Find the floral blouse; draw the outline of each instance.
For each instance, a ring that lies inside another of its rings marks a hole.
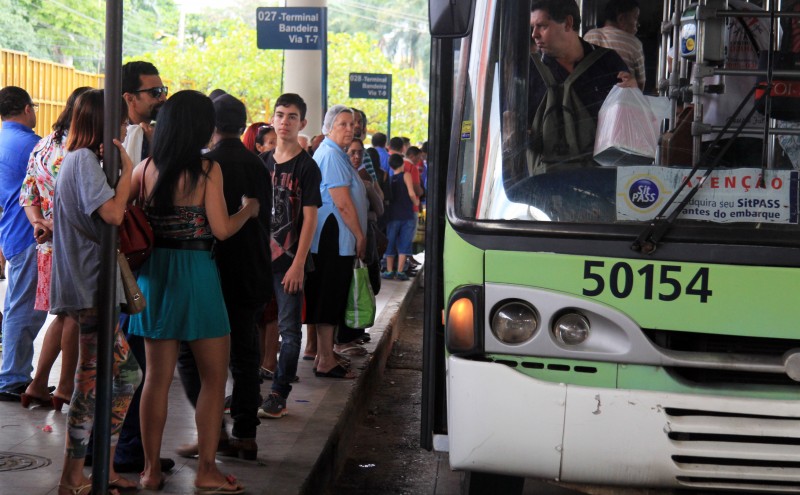
[[[53,199],[56,180],[63,158],[67,154],[66,145],[66,131],[60,142],[55,140],[55,133],[50,134],[40,140],[31,153],[28,163],[26,175],[21,188],[19,202],[22,207],[31,206],[39,206],[45,219],[52,219],[53,211]],[[43,254],[50,254],[52,250],[52,242],[49,241],[38,245],[39,252]]]

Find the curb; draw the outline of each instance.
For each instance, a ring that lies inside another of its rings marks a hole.
[[[389,300],[370,331],[373,341],[366,346],[370,352],[369,359],[362,365],[363,369],[350,390],[346,403],[327,440],[319,456],[298,492],[302,495],[316,495],[328,492],[343,466],[358,423],[365,413],[373,393],[382,381],[386,364],[398,335],[400,327],[414,294],[422,283],[423,271],[420,266],[419,274],[413,278],[406,292],[394,296]]]

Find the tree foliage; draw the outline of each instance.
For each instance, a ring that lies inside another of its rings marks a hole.
[[[250,122],[261,120],[265,117],[265,110],[281,93],[282,75],[282,52],[277,50],[260,50],[256,48],[256,31],[239,18],[231,18],[216,24],[216,32],[207,32],[181,48],[176,40],[166,41],[162,49],[135,57],[153,62],[173,92],[179,89],[195,89],[206,94],[219,87],[243,100],[248,109]],[[427,134],[427,95],[423,81],[413,69],[398,69],[381,53],[377,42],[371,41],[364,33],[350,34],[330,34],[328,52],[328,104],[344,104],[362,109],[369,116],[369,132],[387,132],[387,100],[350,100],[349,95],[349,76],[350,72],[388,73],[393,75],[392,134],[405,135],[416,141],[424,141]]]
[[[173,92],[183,88],[192,88],[205,92],[220,87],[242,98],[247,105],[253,121],[263,119],[266,108],[281,92],[282,51],[256,49],[256,7],[285,5],[284,0],[241,0],[230,6],[187,15],[183,44],[178,38],[179,11],[173,0],[126,0],[124,4],[123,55],[125,60],[146,59],[156,64]],[[407,0],[401,4],[388,0],[328,0],[329,43],[328,103],[342,103],[363,109],[370,119],[369,132],[387,132],[387,100],[349,100],[349,72],[388,73],[393,75],[392,134],[410,136],[415,141],[425,140],[427,130],[427,87],[430,40],[426,24],[426,0]],[[0,47],[28,52],[31,56],[73,66],[85,71],[104,72],[105,3],[97,0],[0,0]]]
[[[217,25],[216,33],[209,31],[181,47],[177,39],[168,40],[160,50],[142,54],[132,58],[148,60],[154,63],[173,92],[180,89],[195,89],[207,94],[215,88],[220,88],[240,98],[248,108],[250,122],[264,119],[266,105],[280,95],[282,57],[279,51],[257,50],[256,45],[256,31],[246,26],[240,18],[226,20]]]
[[[411,68],[398,69],[383,55],[376,42],[372,41],[363,33],[349,34],[329,34],[328,99],[331,104],[340,103],[363,110],[369,118],[368,132],[387,132],[388,101],[375,99],[349,99],[349,73],[354,72],[392,74],[392,134],[406,136],[415,142],[425,141],[427,134],[427,123],[428,101],[427,93],[417,73]]]
[[[102,71],[104,66],[105,20],[105,3],[94,0],[0,0],[0,47],[24,51],[34,57],[54,61],[88,71]],[[173,1],[134,0],[124,2],[123,51],[126,56],[154,49],[158,44],[158,38],[165,32],[173,32],[177,30],[178,13]]]

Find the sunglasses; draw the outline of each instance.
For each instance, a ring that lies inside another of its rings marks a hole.
[[[349,150],[348,153],[350,155],[362,155],[364,154],[364,150],[362,149],[358,150]]]
[[[147,93],[154,98],[158,98],[162,95],[166,97],[168,93],[168,87],[164,86],[156,87],[144,89],[140,89],[133,92],[136,93]]]

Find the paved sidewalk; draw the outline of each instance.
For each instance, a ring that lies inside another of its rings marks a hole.
[[[300,360],[298,371],[300,381],[295,385],[287,404],[289,415],[279,420],[262,419],[258,432],[259,455],[256,462],[218,456],[217,461],[222,471],[236,476],[248,489],[248,494],[317,494],[323,492],[344,459],[339,454],[346,446],[357,419],[368,399],[370,388],[379,383],[394,339],[395,323],[411,300],[412,287],[420,283],[421,275],[409,282],[384,280],[377,300],[378,318],[370,332],[372,339],[368,346],[369,356],[353,358],[353,369],[360,373],[356,380],[344,380],[316,378],[312,371],[313,361]],[[25,410],[17,403],[0,402],[0,495],[36,495],[55,494],[63,460],[66,408],[61,413],[39,408]],[[163,494],[193,494],[193,483],[197,461],[179,457],[172,452],[177,446],[195,440],[194,412],[185,397],[176,373],[170,393],[170,410],[162,448],[162,457],[173,457],[177,466],[168,474]],[[51,384],[58,380],[59,361],[51,374]],[[37,353],[35,364],[44,334],[44,329],[36,340]],[[0,302],[5,291],[5,282],[0,282]],[[270,383],[263,383],[262,394],[268,394]],[[128,474],[128,478],[137,481],[138,475]],[[156,493],[141,489],[141,494]]]

